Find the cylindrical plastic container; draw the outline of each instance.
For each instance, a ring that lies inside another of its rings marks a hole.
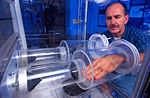
[[[30,66],[34,66],[46,64],[61,62],[70,62],[70,55],[64,47],[58,47],[54,48],[46,48],[40,49],[24,50],[19,50],[15,52],[20,52],[20,55],[14,58],[18,58],[22,60],[23,61],[27,60],[27,61],[29,65]]]
[[[27,74],[23,74],[19,73],[19,75],[20,79],[18,80],[23,80],[22,77],[27,77],[25,81],[27,82],[23,83],[27,87],[28,91],[32,91],[35,87],[36,91],[37,91],[48,88],[50,85],[50,89],[48,90],[53,90],[59,88],[75,83],[81,82],[86,80],[87,76],[86,75],[86,65],[85,67],[84,62],[79,59],[77,59],[70,62],[71,64],[70,66],[66,67],[65,63],[61,63],[61,62],[53,64],[52,63],[50,67],[48,64],[41,66],[36,66],[32,67],[30,66],[24,69],[26,70],[25,73]],[[20,76],[23,75],[25,76]],[[21,84],[20,82],[19,84]]]
[[[95,49],[99,49],[100,50],[108,47],[109,43],[108,40],[105,35],[98,34],[94,34],[88,39],[90,40],[70,40],[66,41],[64,40],[60,42],[60,47],[65,47],[68,52],[68,53],[73,54],[75,51],[80,50]]]

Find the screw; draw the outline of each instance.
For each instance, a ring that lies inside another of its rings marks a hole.
[[[15,74],[16,73],[12,72],[8,75],[11,76]]]
[[[10,87],[15,87],[19,84],[16,83],[14,83],[10,85],[12,86]]]

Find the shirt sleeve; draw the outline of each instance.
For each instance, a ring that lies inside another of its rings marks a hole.
[[[147,34],[142,32],[137,32],[135,40],[135,45],[139,52],[145,52],[149,44],[150,40],[150,35]]]

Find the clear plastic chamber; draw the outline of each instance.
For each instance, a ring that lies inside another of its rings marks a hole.
[[[49,85],[51,85],[51,88],[48,90],[53,90],[59,88],[70,85],[75,83],[78,84],[81,89],[86,90],[98,84],[100,84],[106,81],[114,79],[125,74],[133,72],[135,67],[139,64],[139,56],[138,52],[134,46],[130,43],[124,40],[118,40],[113,42],[108,46],[110,47],[100,50],[88,50],[82,51],[84,50],[79,50],[74,53],[71,61],[69,65],[69,66],[66,67],[66,63],[61,62],[50,64],[53,66],[49,66],[49,64],[46,64],[42,66],[35,66],[27,67],[25,71],[25,74],[27,78],[27,82],[26,83],[28,91],[30,91],[34,90],[34,88],[41,90],[45,88]],[[99,58],[107,55],[111,55],[112,54],[117,54],[124,55],[126,58],[126,62],[121,65],[120,66],[118,69],[113,72],[108,74],[98,81],[94,81],[94,70],[93,72],[92,62],[97,58]],[[90,64],[92,72],[92,80],[88,80],[87,77],[87,73],[86,66]],[[92,53],[97,54],[93,59]],[[19,77],[19,81],[21,78],[23,77]],[[45,85],[47,86],[42,86]]]

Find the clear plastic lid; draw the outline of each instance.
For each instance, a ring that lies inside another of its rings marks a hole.
[[[89,49],[100,49],[107,48],[109,44],[107,37],[105,35],[97,34],[93,34],[89,39],[89,40],[97,42],[96,43],[96,44],[94,48],[92,46],[94,45],[89,44]]]
[[[61,54],[62,57],[64,57],[64,55],[65,55],[68,62],[70,62],[71,59],[71,55],[69,50],[69,47],[66,41],[65,40],[63,40],[60,42],[60,47],[63,47],[62,53],[63,51],[66,51],[66,54]],[[67,54],[67,55],[66,55]]]
[[[93,85],[94,77],[94,73],[92,65],[92,63],[89,57],[84,51],[80,50],[76,51],[73,55],[72,60],[73,60],[79,59],[84,62],[84,65],[85,67],[89,65],[90,64],[92,72],[92,80],[87,80],[87,79],[84,81],[76,83],[79,85],[80,89],[81,88],[85,90],[86,90],[92,87]],[[87,72],[86,75],[87,77]],[[84,72],[83,71],[83,73],[84,73]]]
[[[107,48],[108,48],[109,43],[107,37],[105,35],[97,34],[93,34],[89,39],[89,40],[97,42],[95,44],[97,45],[94,45],[90,43],[89,43],[88,47],[90,47],[87,49],[92,49],[101,50]],[[97,59],[95,58],[100,57],[100,55],[95,52],[91,52],[91,57],[93,57],[93,59]],[[101,55],[101,57],[102,57],[102,56]]]
[[[139,63],[140,58],[139,53],[135,46],[131,43],[125,40],[119,40],[121,39],[117,40],[116,40],[109,45],[109,47],[114,47],[122,49],[124,52],[121,52],[125,54],[123,55],[125,55],[127,60],[126,59],[127,62],[121,65],[116,71],[117,72],[124,74],[131,72],[133,73],[133,74],[137,72],[139,70],[135,70],[140,66]]]

